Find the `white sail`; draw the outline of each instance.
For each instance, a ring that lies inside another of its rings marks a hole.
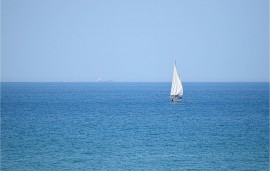
[[[180,98],[183,94],[183,89],[182,84],[180,78],[180,77],[177,72],[176,65],[176,61],[174,64],[173,76],[172,81],[171,91],[170,95],[173,96],[180,96]]]

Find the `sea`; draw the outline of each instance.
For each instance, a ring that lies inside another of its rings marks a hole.
[[[269,170],[269,83],[183,83],[184,93],[182,101],[178,102],[171,102],[169,98],[171,82],[159,83],[132,83],[104,82],[102,83],[1,83],[1,170],[21,170],[25,171],[50,170],[136,170],[159,171],[172,170]]]

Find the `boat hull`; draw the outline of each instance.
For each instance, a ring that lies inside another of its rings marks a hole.
[[[170,96],[170,98],[171,102],[175,102],[180,101],[182,100],[182,96],[178,95],[174,96]]]

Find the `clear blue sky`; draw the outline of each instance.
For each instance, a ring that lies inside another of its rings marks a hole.
[[[132,0],[54,0],[2,0],[1,9],[1,67],[2,81],[95,81],[99,77],[104,80],[125,81],[145,81],[149,82],[162,81],[171,81],[174,58],[183,82],[196,81],[269,81],[269,5],[267,0]]]

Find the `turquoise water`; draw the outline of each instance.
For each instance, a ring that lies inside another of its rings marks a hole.
[[[269,170],[269,83],[184,83],[184,99],[178,103],[169,102],[170,83],[2,83],[1,102],[1,170]]]

